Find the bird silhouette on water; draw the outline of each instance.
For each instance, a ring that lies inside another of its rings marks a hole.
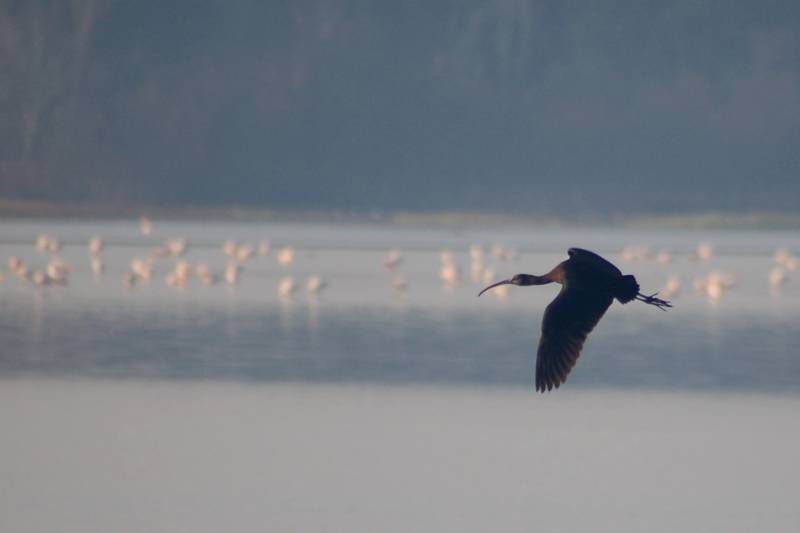
[[[563,286],[556,298],[547,306],[542,323],[542,331],[537,352],[535,383],[537,391],[545,392],[557,388],[566,381],[568,375],[575,365],[587,336],[594,328],[615,298],[622,304],[637,300],[664,310],[672,306],[670,302],[656,297],[657,293],[647,296],[640,293],[640,288],[634,276],[624,275],[616,266],[593,252],[578,248],[570,248],[568,252],[569,258],[544,275],[518,274],[511,278],[491,284],[482,290],[478,296],[495,287],[508,284],[522,286],[542,285],[557,282]]]

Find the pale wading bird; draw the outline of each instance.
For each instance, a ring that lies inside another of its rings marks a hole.
[[[37,251],[44,252],[56,252],[60,251],[61,247],[61,242],[56,238],[45,234],[41,234],[37,236],[35,244]]]
[[[708,243],[705,242],[698,244],[695,254],[697,259],[705,261],[712,259],[714,252],[713,246]]]
[[[253,244],[248,242],[241,245],[237,248],[235,254],[235,258],[241,263],[247,262],[255,255],[256,249]]]
[[[641,294],[635,276],[623,275],[617,267],[593,252],[572,247],[568,251],[569,258],[544,275],[517,274],[513,278],[493,283],[482,290],[478,296],[492,288],[508,284],[521,286],[542,285],[555,282],[561,284],[562,288],[557,297],[547,306],[542,323],[542,332],[538,346],[535,378],[536,390],[542,392],[557,388],[565,382],[569,373],[575,365],[587,336],[600,320],[615,298],[621,303],[627,303],[635,299],[657,307],[663,310],[671,306],[670,302],[654,297],[658,293],[648,296]]]
[[[104,244],[103,240],[99,237],[93,237],[89,240],[88,245],[89,251],[91,255],[98,255],[103,250]]]
[[[714,271],[704,277],[696,278],[693,283],[695,289],[701,292],[705,292],[709,299],[713,302],[718,301],[726,290],[732,287],[736,284],[736,276],[732,273],[720,271]]]
[[[288,298],[292,296],[297,289],[297,285],[291,276],[286,276],[280,280],[278,287],[278,293],[280,297]]]
[[[665,287],[661,290],[659,294],[665,298],[671,298],[676,296],[679,294],[681,286],[681,281],[679,277],[674,274],[670,274],[666,280]]]
[[[403,257],[401,251],[394,249],[389,251],[383,263],[385,268],[392,271],[396,270],[403,262]]]
[[[229,261],[224,271],[224,278],[227,283],[231,285],[236,285],[238,282],[239,276],[241,269],[240,265],[235,261]]]
[[[227,240],[222,244],[222,249],[225,254],[230,257],[235,257],[237,253],[238,248],[236,242],[231,240]]]
[[[104,271],[104,265],[102,259],[97,255],[92,255],[90,259],[90,263],[91,269],[95,277],[98,277],[102,275]]]
[[[290,246],[285,246],[277,252],[276,258],[279,264],[286,266],[291,265],[294,259],[294,249]]]
[[[139,228],[142,235],[146,236],[150,236],[153,232],[153,227],[152,223],[150,219],[147,215],[142,215],[139,220]]]
[[[195,274],[200,281],[205,285],[210,286],[214,285],[218,280],[217,276],[211,273],[210,269],[207,264],[201,263],[195,266]]]
[[[778,287],[784,284],[788,279],[785,271],[780,267],[774,267],[769,273],[768,277],[769,283],[771,287]]]
[[[328,286],[327,282],[322,278],[318,275],[311,275],[307,280],[306,287],[309,294],[318,294]]]

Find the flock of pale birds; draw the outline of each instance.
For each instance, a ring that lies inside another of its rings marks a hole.
[[[210,286],[222,282],[232,285],[238,284],[243,266],[258,256],[270,256],[271,250],[269,241],[261,241],[257,245],[249,242],[241,243],[227,241],[222,244],[222,252],[229,258],[220,275],[213,273],[207,263],[201,262],[192,265],[183,258],[189,248],[185,239],[169,239],[162,245],[152,249],[146,257],[135,257],[131,260],[129,269],[121,276],[124,287],[131,289],[140,283],[147,283],[154,279],[156,262],[160,259],[174,259],[173,267],[164,275],[164,281],[168,287],[184,288],[193,276],[202,284]],[[52,254],[44,268],[29,267],[17,256],[10,257],[8,261],[9,272],[23,282],[38,286],[48,286],[63,287],[67,285],[68,275],[72,270],[70,265],[56,254],[62,249],[59,239],[46,234],[40,234],[35,241],[36,251]],[[96,277],[103,275],[105,270],[103,259],[104,241],[99,237],[92,237],[88,243],[90,267]],[[292,276],[285,276],[279,281],[277,289],[279,295],[289,297],[301,288]],[[294,262],[295,252],[292,247],[287,246],[275,251],[274,256],[279,265],[288,266]],[[309,294],[318,294],[328,285],[319,275],[310,275],[306,281],[305,287]],[[153,234],[153,225],[148,217],[141,217],[138,228],[145,237]],[[4,281],[4,276],[0,272],[0,282]]]
[[[714,270],[707,274],[693,278],[692,286],[696,292],[705,294],[713,302],[718,301],[725,292],[736,285],[737,279],[735,273],[719,270]],[[789,251],[785,249],[778,249],[773,256],[775,266],[768,272],[767,279],[771,288],[775,291],[789,280],[788,271],[797,271],[800,266],[800,260]],[[626,261],[641,261],[652,260],[665,265],[671,263],[673,259],[672,254],[667,250],[661,250],[653,255],[647,247],[639,246],[627,246],[622,251],[622,259]],[[680,293],[682,282],[677,274],[669,274],[664,287],[658,294],[662,298],[673,299]],[[712,245],[708,243],[700,243],[690,256],[690,260],[702,262],[713,258],[714,252]]]
[[[222,282],[236,286],[246,264],[255,258],[272,255],[279,264],[286,267],[292,265],[296,251],[288,245],[273,252],[268,241],[238,243],[229,239],[222,244],[222,251],[227,258],[227,263],[220,274],[214,274],[206,262],[191,264],[183,258],[189,248],[185,239],[171,239],[154,249],[144,258],[136,257],[131,260],[129,269],[123,274],[122,283],[127,289],[154,279],[154,264],[160,259],[173,259],[172,267],[164,276],[164,281],[168,287],[185,288],[192,277],[208,287]],[[72,267],[58,255],[62,245],[57,238],[42,233],[36,238],[35,247],[39,252],[51,254],[47,264],[41,268],[30,268],[17,256],[10,257],[7,264],[9,272],[23,282],[38,286],[65,287]],[[518,258],[518,251],[499,244],[492,245],[487,251],[479,244],[469,246],[469,277],[472,282],[486,285],[497,281],[494,263],[512,261]],[[725,292],[736,285],[736,276],[730,272],[717,270],[693,279],[692,286],[697,292],[705,294],[711,301],[718,301]],[[800,259],[787,250],[779,248],[774,255],[775,266],[769,271],[767,278],[770,286],[775,290],[789,280],[789,272],[797,271],[800,266]],[[665,266],[673,262],[673,255],[667,250],[652,251],[644,246],[626,246],[621,252],[621,259],[627,262],[654,261]],[[440,254],[439,278],[445,287],[453,288],[463,284],[464,277],[452,251],[444,250]],[[382,265],[391,273],[390,285],[398,294],[405,294],[409,286],[407,279],[400,269],[405,259],[399,250],[389,250]],[[102,254],[105,242],[99,237],[92,237],[88,243],[90,267],[95,276],[102,276],[105,270]],[[681,279],[675,274],[669,274],[659,295],[670,300],[678,295],[682,286]],[[302,288],[291,275],[279,279],[276,290],[279,296],[289,298]],[[323,278],[315,274],[305,279],[305,289],[309,295],[317,295],[329,285]],[[699,262],[709,261],[714,255],[713,247],[707,243],[700,243],[689,259]],[[153,225],[149,218],[141,217],[138,228],[145,237],[153,234]],[[508,297],[508,285],[498,287],[491,293],[500,298]],[[5,280],[4,274],[0,271],[0,284]]]
[[[496,276],[494,267],[486,265],[484,247],[474,244],[469,247],[470,265],[470,279],[476,283],[490,283],[494,281]],[[454,288],[462,284],[463,280],[462,272],[456,261],[454,253],[448,249],[444,249],[439,253],[440,265],[438,275],[444,286],[448,288]],[[392,273],[391,287],[400,293],[405,293],[408,289],[408,282],[406,278],[399,270],[404,260],[402,253],[397,248],[389,251],[384,261],[384,267]],[[494,244],[490,250],[490,255],[495,259],[501,261],[515,260],[518,256],[516,251],[499,244]],[[507,287],[500,287],[493,293],[500,298],[508,296]]]
[[[736,285],[736,277],[733,273],[720,270],[713,270],[707,274],[693,278],[692,286],[694,290],[707,296],[710,301],[717,302],[725,292]],[[785,249],[778,249],[773,257],[776,264],[769,272],[767,278],[770,286],[773,290],[777,289],[788,281],[790,271],[797,271],[800,266],[800,259]],[[624,262],[653,261],[662,265],[670,265],[675,259],[669,250],[663,249],[653,252],[647,246],[625,246],[620,253],[621,257]],[[471,278],[473,282],[489,285],[497,281],[494,267],[486,267],[484,249],[479,245],[472,245],[469,250]],[[454,261],[452,253],[446,250],[440,254],[441,262],[440,277],[446,286],[455,286],[461,282],[461,273]],[[669,273],[664,286],[658,293],[661,298],[674,299],[680,293],[682,285],[680,277],[674,273]],[[689,257],[692,262],[708,262],[715,256],[713,246],[708,243],[700,243]],[[500,245],[493,245],[490,250],[490,255],[495,259],[503,261],[514,260],[519,256],[516,251]],[[500,298],[507,298],[509,285],[502,285],[494,288],[492,294]],[[399,256],[399,252],[393,251],[390,256],[393,262]]]

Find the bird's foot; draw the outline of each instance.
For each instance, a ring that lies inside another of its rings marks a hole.
[[[636,295],[636,300],[641,301],[647,304],[655,306],[662,310],[666,311],[667,308],[671,308],[672,306],[671,302],[657,298],[656,299],[657,292],[651,295],[647,296],[640,293]]]

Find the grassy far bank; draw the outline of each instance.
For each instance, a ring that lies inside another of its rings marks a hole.
[[[47,218],[82,219],[90,218],[111,219],[131,219],[146,214],[152,218],[166,220],[181,220],[204,219],[241,221],[340,222],[374,222],[390,224],[441,226],[491,226],[535,224],[539,226],[576,226],[602,224],[615,226],[665,228],[702,229],[800,229],[800,212],[705,212],[648,214],[644,213],[624,214],[615,213],[583,215],[576,219],[564,219],[546,214],[496,213],[449,210],[432,212],[396,211],[304,210],[300,209],[292,210],[263,207],[219,206],[156,206],[109,204],[61,204],[39,201],[0,199],[0,219]]]

